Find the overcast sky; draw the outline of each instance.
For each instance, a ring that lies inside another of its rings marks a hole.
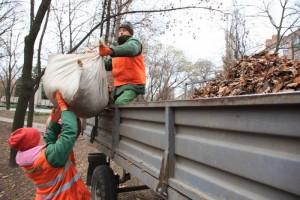
[[[159,41],[165,44],[173,45],[176,48],[183,51],[188,60],[194,62],[200,59],[206,59],[212,61],[218,66],[222,66],[222,57],[225,51],[225,40],[224,31],[228,25],[228,21],[224,20],[224,16],[218,13],[213,14],[207,11],[199,9],[195,10],[188,10],[169,12],[167,19],[161,19],[159,14],[156,14],[156,18],[152,23],[162,24],[162,27],[167,20],[175,20],[176,22],[175,26],[162,35],[158,35]],[[242,12],[247,16],[246,19],[247,27],[249,30],[249,41],[250,48],[249,52],[253,52],[263,47],[266,39],[270,38],[275,33],[275,29],[271,25],[267,18],[259,17],[258,14],[258,7],[263,7],[263,0],[236,0],[238,4],[242,7]],[[168,0],[163,1],[159,0],[153,1],[147,0],[145,5],[145,0],[136,0],[135,10],[144,10],[156,8],[161,8],[163,3],[167,4]],[[229,12],[232,10],[232,0],[210,0],[209,3],[204,3],[200,5],[206,6],[211,5],[215,7],[221,4],[220,9]],[[48,51],[44,52],[47,54],[57,50],[57,44],[52,42],[45,42],[44,48]],[[267,2],[272,1],[272,15],[279,16],[280,14],[278,7],[279,0],[265,0]],[[53,33],[50,36],[46,35],[45,41],[57,41],[53,37],[56,30],[53,25],[49,24],[47,32]],[[172,2],[177,2],[177,7],[180,3],[181,6],[192,4],[191,3],[200,0],[169,0]],[[90,8],[83,9],[92,11],[95,7],[93,3]],[[300,0],[290,0],[292,4]],[[51,18],[54,18],[52,13]]]
[[[174,46],[179,49],[183,50],[188,59],[194,62],[198,59],[207,59],[213,61],[216,65],[221,66],[225,48],[224,31],[228,24],[228,21],[223,21],[221,15],[216,14],[212,15],[208,12],[201,10],[189,10],[188,14],[180,11],[172,13],[172,17],[177,18],[182,18],[183,20],[182,24],[185,24],[189,21],[191,28],[185,28],[184,32],[179,30],[182,25],[178,24],[178,26],[171,31],[160,37],[160,41]],[[267,18],[261,17],[258,16],[258,7],[263,7],[263,0],[236,0],[239,5],[244,5],[242,11],[247,16],[246,19],[247,26],[249,30],[249,39],[250,47],[249,52],[253,52],[259,50],[264,46],[265,40],[275,34],[275,30],[271,25]],[[230,11],[232,8],[232,0],[215,0],[215,5],[222,3],[221,9]],[[272,7],[272,15],[279,17],[280,13],[278,7],[277,0],[273,0]],[[196,38],[193,38],[193,33],[195,33]],[[189,20],[192,15],[193,21]],[[298,0],[291,0],[292,2],[296,2]]]

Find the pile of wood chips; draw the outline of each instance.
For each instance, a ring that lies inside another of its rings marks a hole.
[[[293,60],[282,58],[275,54],[262,53],[250,57],[246,57],[240,60],[230,68],[226,75],[218,77],[214,80],[209,82],[204,86],[198,89],[196,89],[192,97],[193,99],[203,97],[213,97],[230,96],[250,94],[275,93],[278,92],[288,92],[300,90],[300,61]]]

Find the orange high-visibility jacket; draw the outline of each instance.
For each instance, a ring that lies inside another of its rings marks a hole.
[[[41,150],[38,157],[31,166],[25,166],[21,168],[24,170],[26,176],[30,178],[34,183],[36,187],[36,195],[35,200],[82,200],[90,200],[90,193],[83,182],[80,176],[75,167],[75,164],[71,153],[69,158],[64,167],[56,168],[51,166],[46,159],[45,150]]]
[[[112,60],[112,72],[114,80],[114,86],[119,86],[129,84],[145,84],[146,80],[145,66],[144,61],[144,57],[141,53],[140,55],[132,57],[113,57]]]

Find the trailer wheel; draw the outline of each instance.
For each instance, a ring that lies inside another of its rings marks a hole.
[[[102,153],[89,153],[88,156],[88,161],[89,163],[87,173],[87,178],[86,183],[89,187],[91,185],[92,175],[95,168],[100,165],[109,165],[109,163],[107,161],[106,155]]]
[[[100,165],[95,168],[92,177],[92,187],[91,191],[92,195],[92,200],[117,200],[117,181],[114,174],[113,175],[113,171],[109,166],[105,165]]]

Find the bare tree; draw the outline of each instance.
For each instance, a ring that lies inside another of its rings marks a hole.
[[[283,44],[283,40],[285,35],[295,27],[299,28],[300,26],[300,9],[299,2],[294,4],[291,0],[278,0],[274,1],[269,1],[267,4],[264,0],[264,7],[261,9],[263,13],[269,20],[271,24],[276,30],[276,36],[275,51],[273,52],[277,53]],[[271,10],[272,10],[272,4],[273,6],[275,2],[280,4],[280,15],[279,19],[276,19],[274,15]]]
[[[228,30],[226,30],[225,33],[225,54],[222,58],[223,62],[223,66],[225,74],[229,72],[230,71],[230,67],[232,66],[236,59],[234,58],[234,54],[232,49],[231,47],[229,34],[230,34]]]
[[[201,87],[201,85],[205,83],[205,81],[210,79],[215,78],[217,71],[216,66],[211,61],[204,59],[198,59],[195,63],[188,65],[184,66],[186,73],[187,79],[184,84],[184,97],[186,98],[190,96],[194,91],[195,87]]]
[[[47,10],[50,5],[51,0],[42,0],[35,16],[29,32],[25,38],[24,55],[24,62],[22,70],[22,81],[21,92],[16,109],[13,122],[12,131],[17,129],[23,127],[24,123],[25,116],[28,103],[33,91],[34,85],[34,81],[32,75],[32,66],[34,50],[34,45],[42,23]],[[16,152],[15,150],[11,150],[10,161],[10,166],[16,166],[15,160]]]
[[[99,25],[100,33],[100,37],[104,36],[105,41],[109,43],[113,41],[115,41],[118,36],[118,31],[123,15],[119,15],[121,13],[128,10],[133,1],[134,0],[103,0],[103,3],[100,11],[101,15],[101,20],[99,21],[104,22]]]
[[[204,59],[198,59],[192,66],[192,67],[189,71],[189,77],[190,81],[194,81],[205,80],[212,77],[215,73],[216,69],[216,67],[211,61]]]
[[[52,9],[54,14],[55,21],[55,25],[57,29],[55,32],[59,39],[59,52],[64,53],[73,48],[73,46],[79,36],[84,32],[84,28],[88,28],[84,25],[93,18],[88,16],[88,11],[83,9],[84,6],[88,4],[90,0],[83,0],[79,1],[73,0],[68,0],[66,4],[60,1],[55,1],[55,5],[52,5]]]
[[[118,15],[123,12],[128,12],[133,2],[133,0],[115,0],[115,8],[112,14],[117,16],[114,17],[114,26],[111,33],[112,33],[113,38],[115,38],[115,40],[118,36],[118,31],[121,24],[122,16],[123,15]]]
[[[110,16],[111,12],[112,1],[110,0],[108,0],[107,4],[107,8],[106,17],[108,19],[110,19],[110,20],[108,20],[107,19],[106,26],[105,41],[108,42],[108,40],[110,33],[110,25],[111,25],[110,21],[111,21]]]
[[[0,3],[0,37],[6,32],[10,30],[11,26],[13,25],[11,22],[14,17],[16,13],[14,10],[18,4],[18,2],[17,1],[9,0],[1,0]]]
[[[16,22],[15,17],[18,13],[17,9],[19,5],[20,4],[16,1],[10,0],[0,0],[0,39],[6,32],[10,32],[12,26],[14,26]],[[0,51],[0,59],[6,56],[8,55],[4,54],[4,52],[6,51]],[[0,42],[0,46],[2,46],[5,44],[1,43],[5,40],[3,39],[1,39]],[[15,23],[12,23],[13,22]]]
[[[56,22],[57,27],[57,31],[55,31],[59,39],[59,48],[61,53],[64,53],[65,51],[65,41],[63,36],[65,31],[66,31],[68,27],[67,26],[63,26],[63,12],[58,8],[54,8],[52,5],[52,8]]]
[[[105,8],[107,7],[107,1],[109,0],[103,0],[103,4],[101,5],[103,5],[101,9],[102,14],[101,15],[101,20],[102,22],[105,18],[106,10]],[[105,24],[101,24],[100,29],[100,37],[102,37],[103,33],[103,25]]]
[[[236,0],[233,0],[233,9],[232,13],[228,16],[229,18],[229,25],[227,29],[225,31],[225,54],[222,59],[223,59],[223,64],[225,75],[229,70],[229,69],[235,61],[241,58],[246,55],[247,46],[249,31],[247,27],[246,26],[246,22],[245,17],[242,13],[241,9],[238,4]]]
[[[49,19],[50,9],[50,7],[49,6],[47,13],[43,29],[41,33],[41,36],[39,40],[37,60],[36,71],[37,72],[33,73],[33,77],[35,81],[34,91],[31,95],[28,106],[29,108],[27,119],[27,127],[32,127],[33,123],[34,111],[34,99],[35,94],[38,89],[40,85],[41,77],[43,76],[44,72],[41,68],[41,57],[42,45],[44,37],[47,27]]]
[[[116,17],[118,16],[122,16],[131,14],[148,13],[161,13],[175,11],[179,10],[194,9],[199,9],[217,12],[223,13],[225,12],[217,8],[214,8],[210,6],[192,5],[190,6],[175,7],[147,10],[139,10],[123,11],[119,13],[115,14],[111,14],[109,18],[106,18],[102,20],[98,23],[83,37],[82,38],[72,49],[67,52],[70,53],[74,52],[77,48],[81,46],[86,39],[90,37],[93,32],[103,25],[106,21]]]
[[[187,61],[182,52],[177,50],[170,46],[163,46],[162,43],[154,46],[150,46],[147,51],[146,58],[147,72],[148,70],[147,79],[147,91],[145,97],[148,101],[173,99],[175,94],[174,95],[174,90],[184,83],[188,79],[188,75],[186,72],[186,67],[191,64]]]
[[[11,105],[11,97],[13,93],[14,89],[16,85],[16,79],[18,74],[19,74],[21,67],[17,65],[18,57],[18,48],[20,44],[19,38],[21,33],[15,30],[15,26],[17,22],[16,15],[12,20],[8,30],[4,33],[0,39],[2,44],[2,47],[1,47],[4,52],[5,56],[1,59],[2,63],[1,67],[0,80],[4,89],[4,91],[6,99],[6,109],[9,110]]]
[[[235,60],[239,59],[245,55],[246,51],[247,41],[247,37],[249,33],[249,32],[246,27],[246,22],[245,18],[241,13],[240,9],[239,9],[235,0],[233,1],[233,6],[234,8],[231,19],[230,26],[228,33],[228,37],[229,47],[232,49]]]

